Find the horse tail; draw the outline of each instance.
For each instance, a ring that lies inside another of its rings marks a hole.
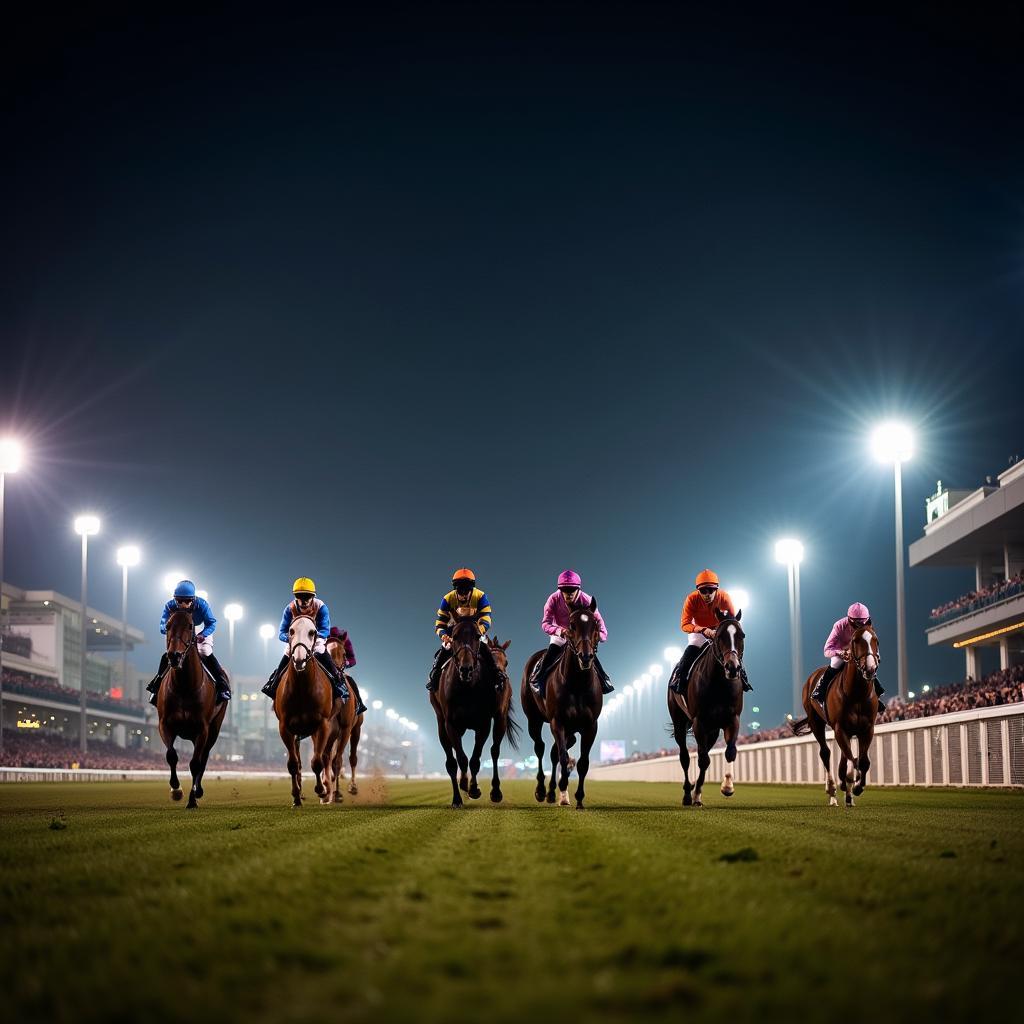
[[[519,750],[519,743],[521,735],[521,728],[514,716],[512,708],[510,704],[505,714],[506,735],[513,750]]]
[[[808,716],[790,723],[792,731],[795,735],[803,735],[809,733],[811,729]]]

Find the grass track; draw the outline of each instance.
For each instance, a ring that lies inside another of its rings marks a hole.
[[[587,813],[533,803],[531,782],[506,783],[506,803],[450,811],[448,783],[366,783],[363,794],[340,807],[290,809],[287,781],[211,781],[200,812],[169,802],[164,783],[30,784],[0,786],[0,984],[8,1020],[269,1022],[338,1020],[521,1021],[552,1015],[601,1015],[604,1020],[758,1020],[915,1019],[934,1011],[946,1020],[1000,1016],[1024,945],[1024,793],[869,789],[852,812],[828,807],[820,788],[741,786],[729,803],[712,788],[704,811],[680,809],[678,787],[668,784],[590,783]]]

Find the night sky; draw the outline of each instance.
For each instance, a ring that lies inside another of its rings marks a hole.
[[[904,472],[906,542],[919,537],[935,479],[972,488],[1024,450],[1020,382],[1024,304],[1024,17],[1018,4],[997,4],[968,24],[948,5],[911,5],[897,18],[802,10],[755,17],[730,4],[694,13],[630,3],[618,9],[553,5],[372,6],[373,14],[255,20],[250,12],[126,21],[96,16],[11,26],[2,45],[3,242],[0,252],[0,426],[28,440],[29,464],[7,489],[7,579],[21,586],[79,592],[75,512],[97,511],[105,527],[93,544],[92,603],[117,615],[121,585],[113,548],[137,540],[145,559],[132,578],[130,621],[156,640],[164,572],[180,566],[208,591],[217,614],[230,599],[246,606],[235,670],[265,675],[256,626],[277,621],[294,577],[310,574],[357,646],[359,679],[405,714],[427,721],[424,679],[434,647],[433,614],[455,566],[472,565],[490,596],[515,675],[541,642],[539,615],[560,569],[578,568],[609,622],[605,663],[620,688],[679,639],[678,612],[696,572],[708,565],[749,592],[747,660],[763,724],[781,721],[790,699],[786,576],[771,548],[783,533],[803,538],[804,667],[812,669],[831,624],[854,599],[870,604],[896,689],[893,476],[867,453],[870,427],[894,414],[915,425],[920,450]],[[963,677],[963,658],[925,645],[927,610],[974,584],[966,571],[908,570],[911,687]],[[138,663],[156,665],[151,642]]]

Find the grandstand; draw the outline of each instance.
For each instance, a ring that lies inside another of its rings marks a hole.
[[[5,733],[47,734],[55,739],[80,735],[81,658],[80,602],[52,590],[25,590],[5,582],[2,586],[3,632],[3,694],[0,718]],[[129,652],[146,641],[142,632],[130,625],[123,634],[120,620],[92,608],[88,609],[86,682],[89,734],[96,739],[107,741],[121,748],[140,747],[147,743],[146,705],[142,700],[145,677],[129,668],[129,678],[122,681],[120,652],[125,638]]]
[[[923,536],[909,546],[910,567],[962,567],[974,570],[974,588],[960,595],[953,596],[934,609],[926,633],[929,645],[949,645],[965,653],[967,679],[978,682],[994,664],[997,649],[999,670],[1004,671],[1024,661],[1024,461],[1017,461],[984,486],[972,491],[945,490],[940,482],[935,493],[926,500],[926,522]]]

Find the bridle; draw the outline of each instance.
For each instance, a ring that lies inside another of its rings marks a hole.
[[[866,662],[868,657],[874,657],[876,662],[875,673],[876,674],[881,661],[881,656],[873,650],[870,643],[865,641],[867,649],[865,653],[852,659],[859,673],[867,682],[873,678],[867,674],[867,669]],[[877,641],[877,637],[872,633],[872,637]],[[851,643],[851,655],[852,653],[852,641]]]
[[[567,630],[565,639],[567,645],[579,663],[582,670],[586,671],[588,668],[584,666],[582,656],[577,646],[573,641],[573,637],[571,632]],[[599,641],[595,639],[594,644],[594,650],[592,654],[592,658],[596,659],[596,648]],[[593,668],[592,662],[589,668]]]
[[[168,661],[175,670],[179,669],[184,663],[185,659],[196,640],[195,628],[191,621],[191,609],[178,609],[178,611],[189,613],[189,638],[183,650],[179,652],[175,652],[167,651],[168,657]],[[173,664],[172,657],[179,658],[178,665]]]
[[[304,665],[314,658],[315,639],[312,646],[301,640],[292,641],[290,638],[288,649],[288,656],[294,667],[293,652],[299,649],[304,649],[308,653],[304,661]],[[309,616],[302,615],[301,617],[309,618]]]
[[[735,619],[724,619],[719,625],[716,630],[714,638],[710,641],[713,656],[720,666],[726,671],[725,655],[723,655],[717,642],[722,630],[730,623],[735,623]],[[737,661],[736,669],[738,677],[742,675],[743,669],[742,655],[738,649],[733,649],[726,653],[736,655]]]

